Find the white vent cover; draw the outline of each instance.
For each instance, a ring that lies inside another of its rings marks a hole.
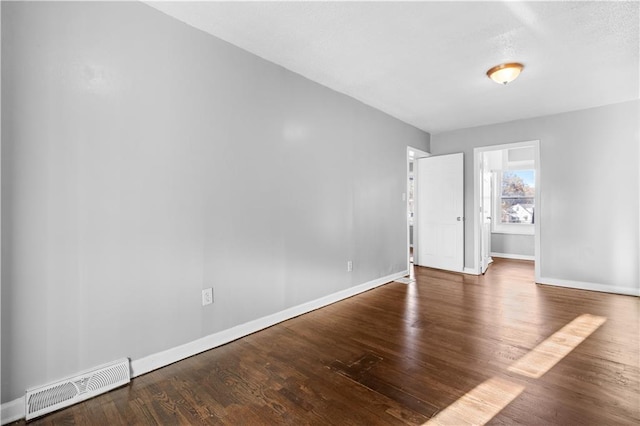
[[[27,390],[25,400],[26,421],[85,400],[106,392],[130,382],[129,360],[125,358],[83,372],[73,377]]]

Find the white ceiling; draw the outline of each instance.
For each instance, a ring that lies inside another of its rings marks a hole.
[[[639,98],[640,1],[621,2],[267,2],[147,2],[154,8],[319,83],[350,96],[415,126],[431,133],[587,108]],[[519,79],[507,86],[500,86],[486,77],[485,71],[500,62],[524,62],[525,68]]]

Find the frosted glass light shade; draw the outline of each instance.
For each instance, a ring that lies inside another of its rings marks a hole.
[[[517,78],[521,72],[524,67],[521,63],[507,63],[505,64],[501,64],[494,67],[487,71],[487,76],[497,83],[505,85],[511,82]]]

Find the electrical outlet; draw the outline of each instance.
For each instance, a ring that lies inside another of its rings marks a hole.
[[[350,259],[347,263],[347,272],[352,272],[353,270],[353,263]]]
[[[213,303],[213,292],[212,288],[202,289],[202,306],[205,306]]]

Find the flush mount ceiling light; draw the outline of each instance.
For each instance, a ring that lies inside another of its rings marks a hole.
[[[511,82],[517,78],[524,67],[521,63],[505,63],[493,67],[487,71],[487,76],[497,83],[505,85]]]

